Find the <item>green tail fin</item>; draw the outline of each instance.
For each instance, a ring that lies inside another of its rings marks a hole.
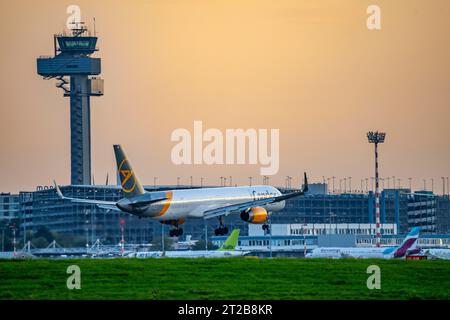
[[[222,246],[217,250],[219,251],[234,251],[237,244],[240,231],[239,229],[234,229],[230,235],[226,240]]]
[[[130,198],[144,193],[144,189],[138,180],[132,168],[130,163],[125,154],[125,153],[120,145],[114,145],[113,147],[114,149],[117,165],[118,172],[120,179],[123,194],[126,198]]]

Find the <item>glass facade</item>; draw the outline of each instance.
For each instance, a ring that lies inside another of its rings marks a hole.
[[[126,241],[136,243],[149,243],[155,235],[160,236],[164,231],[167,236],[169,227],[149,219],[140,219],[131,215],[113,210],[109,211],[92,205],[76,204],[59,198],[53,188],[31,192],[20,192],[20,203],[21,231],[36,230],[43,225],[52,231],[85,236],[87,241],[92,244],[98,239],[105,244],[119,243],[121,236],[121,229],[120,220],[125,219],[124,236]],[[284,210],[272,214],[271,224],[375,224],[375,201],[373,192],[367,194],[313,194],[287,200]],[[381,224],[395,224],[398,233],[403,234],[418,223],[413,217],[417,211],[413,205],[409,190],[388,189],[381,192]],[[110,201],[118,201],[122,196],[119,187],[113,186],[66,186],[60,188],[67,197],[85,198]],[[425,232],[436,232],[445,233],[449,232],[449,197],[437,197],[432,205],[435,218],[427,220],[435,225],[431,228],[427,228]],[[201,219],[190,219],[183,225],[184,235],[192,235],[193,239],[205,239],[205,223],[207,228],[208,237],[214,234],[214,230],[218,225],[217,218],[205,221]],[[225,216],[225,224],[229,229],[240,228],[242,236],[248,234],[248,224],[240,219],[238,214]],[[145,188],[150,191],[155,189],[152,187]]]
[[[2,219],[9,220],[20,217],[19,216],[19,211],[20,207],[19,200],[19,195],[15,194],[5,193],[0,193],[0,220]]]
[[[21,231],[37,231],[42,225],[55,232],[72,234],[86,237],[88,243],[92,244],[98,239],[103,243],[111,244],[120,242],[121,237],[121,219],[125,220],[124,229],[124,236],[128,241],[138,243],[151,241],[153,223],[145,219],[140,219],[134,216],[114,210],[109,211],[93,205],[87,205],[60,199],[53,188],[34,192],[20,192],[21,212]],[[120,189],[114,187],[88,186],[66,186],[60,188],[65,196],[110,201],[117,201],[122,197]]]
[[[418,191],[408,196],[408,224],[411,226],[420,226],[423,232],[432,233],[446,233],[450,231],[449,227],[450,221],[450,204],[448,195],[442,196],[438,196],[429,191]]]

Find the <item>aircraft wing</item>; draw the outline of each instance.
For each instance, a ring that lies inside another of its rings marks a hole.
[[[121,211],[115,204],[113,205],[97,204],[97,207],[108,210],[112,210],[121,212]]]
[[[237,213],[252,207],[265,205],[276,202],[283,201],[290,198],[302,195],[308,191],[308,186],[306,172],[304,175],[305,183],[302,189],[298,191],[292,192],[287,194],[283,194],[278,196],[261,199],[249,201],[237,204],[230,205],[205,211],[204,215],[204,219],[209,219],[220,216],[225,215],[225,216],[233,213]]]
[[[272,200],[276,197],[273,197],[264,199],[245,202],[238,204],[230,205],[205,211],[204,215],[204,219],[209,219],[223,215],[228,215],[233,213],[242,212],[242,211],[252,207],[266,205],[275,202]]]
[[[106,201],[90,199],[73,198],[64,196],[61,191],[59,187],[56,183],[54,180],[54,182],[55,188],[58,195],[61,199],[66,200],[77,203],[92,204],[100,206],[104,206],[103,208],[107,207],[107,209],[114,209],[111,207],[114,207],[118,209],[116,206],[116,202],[114,201]]]

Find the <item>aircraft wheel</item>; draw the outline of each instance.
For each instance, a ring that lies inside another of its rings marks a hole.
[[[215,232],[214,230],[216,236],[226,235],[228,232],[228,228],[224,227],[220,227],[216,229],[215,228]]]

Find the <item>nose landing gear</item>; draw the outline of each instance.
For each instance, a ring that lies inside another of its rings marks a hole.
[[[265,223],[265,224],[262,225],[262,230],[263,228],[264,232],[265,235],[270,234],[270,227],[269,225]]]
[[[214,230],[216,236],[223,235],[224,235],[228,234],[228,230],[229,231],[227,227],[218,227],[220,228],[216,228],[215,231]]]

